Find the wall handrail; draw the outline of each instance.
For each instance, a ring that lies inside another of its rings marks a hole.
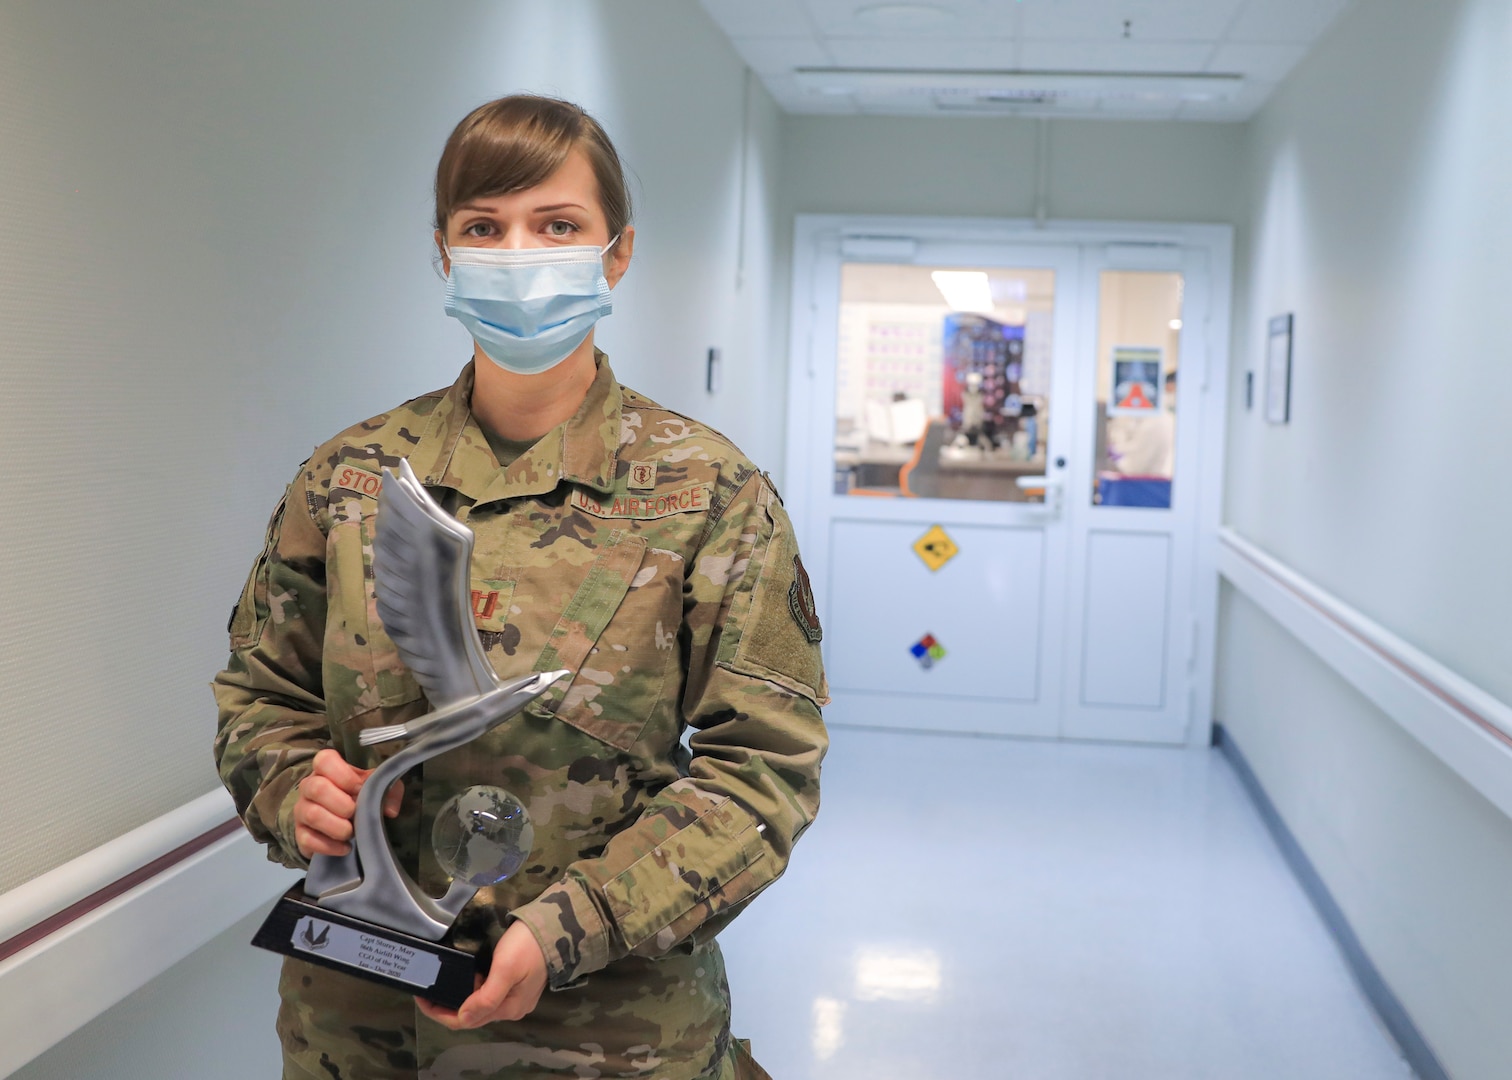
[[[219,789],[198,798],[0,896],[0,1001],[0,1077],[13,1073],[271,901],[291,883],[294,873],[269,862],[235,815],[230,797]]]
[[[218,788],[32,879],[0,895],[0,962],[67,924],[66,914],[81,915],[123,893],[240,827],[233,802],[226,790]]]
[[[1228,527],[1219,529],[1219,571],[1228,582],[1310,648],[1320,658],[1505,813],[1512,817],[1512,707],[1312,582]]]

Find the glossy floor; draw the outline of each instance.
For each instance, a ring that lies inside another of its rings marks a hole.
[[[724,933],[738,1034],[752,1038],[757,1057],[777,1080],[1018,1080],[1368,1080],[1411,1076],[1228,765],[1218,753],[838,730],[825,768],[823,810],[785,877]]]

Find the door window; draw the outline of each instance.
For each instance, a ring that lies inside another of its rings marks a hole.
[[[1045,492],[1018,481],[1044,475],[1049,416],[1055,276],[1051,270],[852,263],[842,266],[836,380],[834,491],[842,495],[1041,502]]]
[[[1176,411],[1184,281],[1180,272],[1104,271],[1100,277],[1095,462],[1093,505],[1168,509],[1172,504],[1175,461]]]

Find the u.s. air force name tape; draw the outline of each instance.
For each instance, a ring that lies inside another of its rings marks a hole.
[[[294,927],[292,943],[296,950],[311,954],[318,954],[332,961],[392,978],[422,989],[433,986],[440,970],[440,959],[433,954],[410,948],[400,943],[334,923],[325,922],[309,916],[302,916]]]
[[[662,494],[648,493],[644,495],[616,495],[602,501],[585,491],[575,490],[569,503],[573,508],[593,516],[604,518],[656,519],[682,513],[707,510],[709,506],[711,487],[705,483]]]

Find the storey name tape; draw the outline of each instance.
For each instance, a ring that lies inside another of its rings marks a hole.
[[[331,482],[331,488],[347,490],[363,495],[376,498],[380,493],[382,485],[382,476],[357,467],[344,466],[334,471]]]

